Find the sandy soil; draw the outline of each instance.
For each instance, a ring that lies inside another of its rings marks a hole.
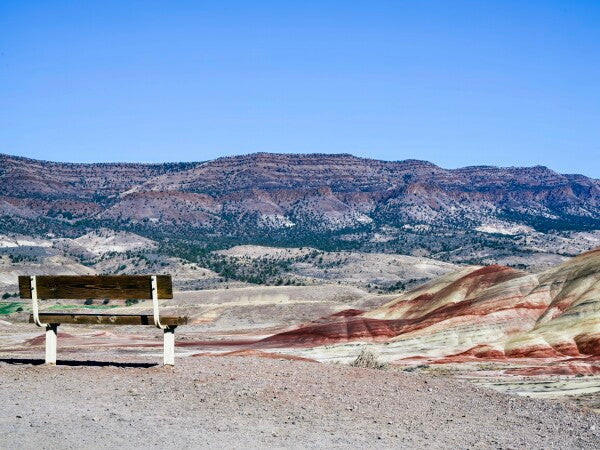
[[[196,448],[204,446],[234,448],[263,447],[330,447],[481,448],[598,448],[600,444],[600,415],[557,403],[506,395],[462,381],[411,373],[354,368],[340,365],[251,357],[180,357],[174,370],[149,364],[126,365],[126,357],[110,358],[123,364],[97,362],[102,356],[96,352],[76,355],[84,361],[91,357],[96,363],[74,362],[53,367],[23,363],[22,357],[0,358],[0,403],[0,448],[59,448],[170,447]]]

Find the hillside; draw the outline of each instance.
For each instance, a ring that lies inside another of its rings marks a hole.
[[[47,162],[0,155],[0,233],[18,232],[36,236],[49,232],[64,237],[77,237],[102,227],[134,232],[159,242],[170,241],[164,250],[178,257],[179,244],[201,252],[206,245],[218,249],[240,244],[254,244],[284,246],[311,246],[323,250],[354,250],[426,256],[447,261],[472,264],[498,263],[518,267],[542,268],[557,264],[566,256],[588,250],[600,244],[600,181],[577,175],[563,175],[541,166],[524,168],[472,167],[448,170],[424,161],[380,161],[345,155],[312,154],[308,155],[259,154],[216,159],[202,163],[142,164],[72,164]]]
[[[600,249],[580,255],[557,267],[536,275],[501,266],[467,268],[438,278],[420,287],[405,293],[376,308],[364,311],[350,310],[299,326],[267,338],[254,344],[261,348],[297,348],[300,355],[321,360],[352,358],[356,353],[357,346],[371,343],[387,361],[423,360],[436,362],[535,359],[542,361],[564,362],[572,373],[600,373],[597,359],[600,351]]]
[[[238,246],[223,250],[190,255],[187,248],[178,253],[183,257],[177,257],[163,251],[159,243],[130,232],[100,228],[75,238],[68,238],[52,236],[38,237],[15,234],[0,235],[0,295],[16,293],[18,275],[33,274],[80,274],[87,273],[110,274],[167,273],[172,275],[177,288],[188,291],[197,289],[242,287],[248,285],[299,285],[304,286],[330,284],[347,285],[364,288],[374,292],[396,292],[424,282],[443,274],[456,270],[456,265],[427,258],[388,254],[356,252],[327,252],[308,247],[298,248],[280,248],[256,246]]]

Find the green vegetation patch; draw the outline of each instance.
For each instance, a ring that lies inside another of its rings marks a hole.
[[[9,303],[0,303],[0,315],[4,315],[11,314],[17,312],[24,310],[23,309],[24,304],[21,302],[13,302]]]
[[[53,305],[48,308],[48,310],[53,310],[53,311],[57,310],[74,309],[109,309],[118,307],[118,305]]]

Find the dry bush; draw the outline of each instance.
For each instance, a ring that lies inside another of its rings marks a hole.
[[[378,369],[382,370],[387,368],[387,364],[383,362],[379,361],[377,353],[366,347],[363,347],[358,355],[355,360],[350,363],[350,366],[364,368]]]

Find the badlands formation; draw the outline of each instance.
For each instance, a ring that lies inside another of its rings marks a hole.
[[[356,353],[356,344],[368,343],[379,351],[382,357],[389,362],[402,364],[411,361],[444,362],[478,360],[531,360],[565,362],[556,366],[556,371],[587,374],[600,372],[600,249],[582,254],[557,267],[536,275],[503,266],[471,267],[441,277],[418,288],[399,296],[378,307],[364,311],[354,309],[339,312],[328,317],[281,332],[256,343],[260,347],[294,348],[296,354],[320,360],[349,359]]]

